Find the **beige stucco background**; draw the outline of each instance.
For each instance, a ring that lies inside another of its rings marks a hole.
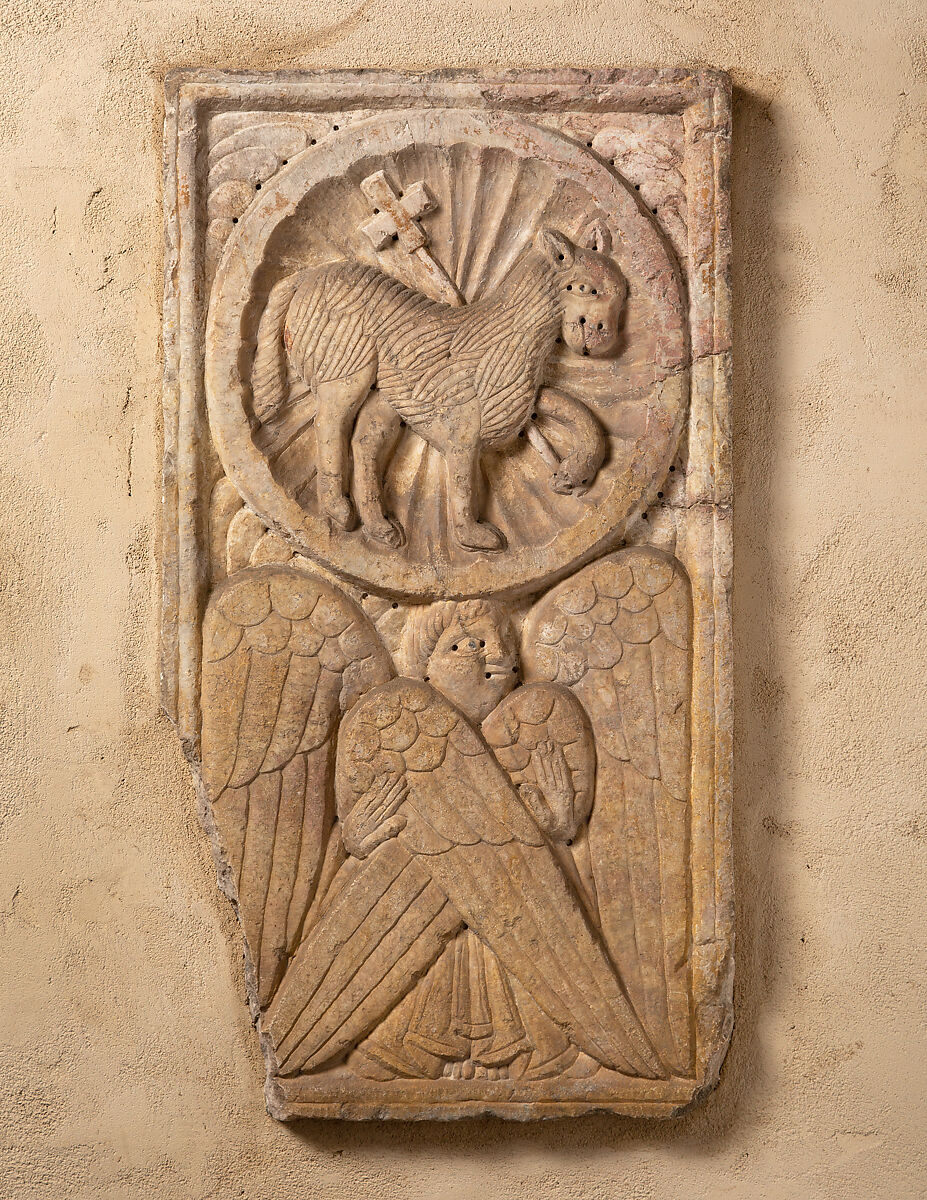
[[[904,1198],[927,1194],[925,678],[925,499],[927,24],[922,4],[893,1],[565,0],[320,0],[290,5],[254,0],[2,0],[0,65],[0,346],[2,509],[0,795],[0,1195],[5,1197],[287,1200],[320,1197],[593,1200],[681,1197]],[[730,69],[736,86],[733,213],[736,257],[736,862],[739,896],[736,1034],[719,1090],[698,1110],[672,1124],[596,1118],[523,1126],[498,1123],[278,1126],[263,1113],[261,1063],[245,1010],[239,937],[194,813],[193,791],[172,730],[157,710],[156,557],[159,516],[161,78],[172,65],[240,67],[383,65],[402,68],[496,65],[712,65]]]

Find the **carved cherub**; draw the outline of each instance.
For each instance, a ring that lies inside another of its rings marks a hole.
[[[559,335],[572,353],[599,358],[616,353],[628,284],[611,254],[610,236],[599,223],[590,231],[588,247],[577,246],[557,230],[542,229],[494,294],[459,308],[429,299],[373,267],[346,260],[295,272],[272,288],[259,328],[252,378],[255,412],[261,422],[272,421],[285,400],[288,362],[314,394],[318,483],[321,508],[338,528],[349,530],[360,520],[367,535],[396,549],[404,543],[405,531],[383,507],[382,474],[402,424],[406,424],[444,457],[448,468],[451,524],[460,546],[473,551],[500,551],[505,541],[497,527],[479,518],[478,484],[481,450],[509,445],[525,427],[535,409],[544,369]],[[554,481],[559,491],[589,486],[604,457],[601,431],[579,450],[584,469],[581,475],[568,466]],[[594,419],[575,398],[564,399],[587,417],[576,424],[584,431]],[[350,452],[353,448],[353,501],[348,486]]]
[[[495,603],[445,602],[412,610],[398,652],[400,676],[364,611],[331,583],[292,565],[246,568],[215,589],[204,623],[202,769],[225,865],[224,881],[245,927],[252,992],[281,1077],[312,1073],[345,1061],[366,1073],[459,1077],[504,1071],[532,1079],[566,1070],[582,1050],[592,1065],[650,1077],[688,1071],[691,1059],[687,934],[687,717],[691,607],[686,580],[671,558],[640,547],[603,558],[554,590],[530,612],[521,634],[521,674],[516,636]]]

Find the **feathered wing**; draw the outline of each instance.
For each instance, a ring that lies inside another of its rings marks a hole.
[[[693,1051],[690,973],[690,802],[691,596],[688,580],[680,564],[657,550],[642,547],[624,550],[598,561],[553,590],[530,612],[523,635],[523,656],[526,678],[554,680],[571,688],[582,702],[592,722],[598,754],[595,798],[588,829],[590,855],[603,937],[635,1008],[662,1059],[682,1075],[691,1069]]]
[[[502,965],[576,1044],[605,1064],[629,1073],[657,1077],[664,1072],[575,893],[544,837],[483,739],[448,701],[425,683],[399,678],[374,691],[346,720],[339,739],[337,774],[338,811],[341,819],[378,778],[391,773],[404,776],[410,788],[400,811],[407,821],[404,830],[360,861],[348,860],[295,956],[265,1022],[284,1074],[313,1070],[338,1057],[368,1033],[402,998],[438,957],[446,944],[465,922],[493,950]]]
[[[333,783],[334,743],[340,719],[359,696],[392,676],[391,661],[372,626],[360,608],[335,586],[296,567],[269,566],[245,569],[224,582],[211,596],[204,623],[202,762],[213,817],[234,888],[262,1007],[270,1000],[314,896],[334,815]]]
[[[481,732],[516,788],[528,787],[527,805],[586,903],[589,911],[597,919],[596,900],[589,856],[587,822],[594,800],[596,754],[593,732],[582,704],[570,689],[554,682],[534,682],[518,688],[508,695],[482,723]],[[540,786],[537,757],[547,746],[555,747],[562,755],[569,788],[562,798],[548,797]]]

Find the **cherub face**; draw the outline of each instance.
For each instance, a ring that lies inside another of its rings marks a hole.
[[[514,687],[517,681],[518,663],[517,652],[511,632],[499,626],[488,614],[464,622],[457,620],[441,635],[429,660],[426,680],[455,704],[474,723],[480,723]]]

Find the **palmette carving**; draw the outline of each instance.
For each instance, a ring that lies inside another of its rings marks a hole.
[[[368,76],[292,76],[286,103],[262,86],[221,76],[178,93],[175,128],[177,229],[169,225],[168,314],[176,291],[182,329],[164,328],[180,409],[166,433],[167,511],[165,698],[199,770],[221,880],[243,925],[247,991],[266,1062],[268,1105],[274,1116],[536,1116],[604,1109],[634,1114],[678,1112],[715,1081],[730,1027],[728,538],[725,283],[727,94],[715,76],[649,72],[597,76],[394,79],[401,102],[386,102]]]

